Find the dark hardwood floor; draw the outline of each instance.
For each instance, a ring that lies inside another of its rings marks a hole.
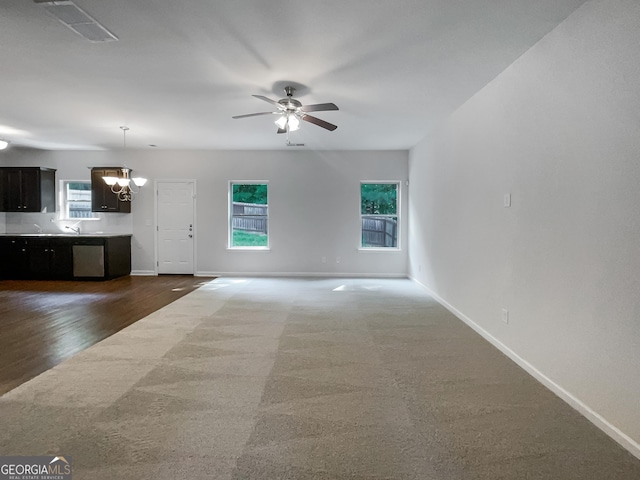
[[[201,284],[212,280],[182,275],[164,275],[156,277],[122,277],[107,281],[48,281],[6,280],[0,281],[0,395],[5,393],[81,351],[192,291]]]

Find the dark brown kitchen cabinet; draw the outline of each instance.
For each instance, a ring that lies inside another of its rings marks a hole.
[[[0,205],[4,212],[56,212],[55,189],[55,169],[35,167],[1,167],[0,172],[0,179],[2,198]]]
[[[0,237],[0,278],[11,278],[16,279],[27,278],[28,274],[28,267],[27,246],[26,239],[22,238],[8,237]]]
[[[103,179],[104,176],[122,177],[122,167],[97,167],[91,169],[92,212],[110,212],[131,213],[131,201],[124,202],[119,200],[117,194],[113,193],[110,186],[105,183]]]
[[[72,246],[68,241],[57,239],[33,238],[27,240],[26,254],[27,260],[27,270],[29,273],[29,278],[40,279],[69,279],[73,277]]]
[[[0,241],[0,277],[16,279],[69,279],[73,278],[72,246],[69,240],[46,238],[2,237]]]
[[[0,278],[9,279],[85,279],[101,280],[129,275],[131,271],[131,235],[114,235],[108,236],[88,235],[33,235],[0,235]]]

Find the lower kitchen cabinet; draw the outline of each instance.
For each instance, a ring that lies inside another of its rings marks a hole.
[[[0,277],[5,278],[17,278],[15,279],[25,278],[28,274],[28,267],[27,246],[25,238],[3,237],[0,240]]]
[[[73,275],[72,262],[72,248],[69,242],[63,239],[44,239],[38,238],[27,240],[27,270],[29,278],[44,279],[71,279]]]
[[[131,235],[105,236],[0,236],[0,277],[6,279],[108,279],[131,274]]]

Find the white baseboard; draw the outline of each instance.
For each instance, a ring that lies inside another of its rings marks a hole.
[[[132,276],[155,276],[157,275],[155,271],[151,270],[132,270],[130,274]]]
[[[372,274],[368,273],[346,273],[324,272],[220,272],[198,271],[193,275],[196,277],[299,277],[354,278],[408,278],[407,273]],[[131,270],[131,276],[157,276],[156,272],[152,270]]]
[[[199,271],[194,275],[200,277],[305,277],[348,278],[408,278],[406,273],[375,274],[367,273],[346,273],[324,272],[215,272]]]
[[[623,432],[578,398],[566,390],[497,339],[467,316],[412,276],[408,277],[423,288],[438,302],[512,360],[555,394],[584,416],[596,426],[633,455],[640,460],[640,444]]]

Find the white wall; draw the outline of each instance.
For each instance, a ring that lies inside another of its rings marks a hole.
[[[410,153],[410,274],[465,317],[631,451],[640,457],[640,138],[640,4],[633,0],[601,0],[588,2],[457,111],[439,131],[420,142]],[[503,208],[503,194],[512,193],[512,208]],[[501,322],[501,308],[509,309],[509,325]]]
[[[89,179],[89,167],[125,164],[150,181],[132,203],[132,214],[102,214],[99,222],[84,221],[80,227],[85,231],[125,232],[133,233],[132,259],[134,272],[151,273],[155,271],[154,180],[167,179],[196,180],[196,224],[197,272],[202,275],[227,273],[373,275],[405,276],[407,272],[407,221],[401,223],[401,251],[375,252],[358,251],[360,236],[359,217],[359,185],[362,180],[402,180],[401,215],[406,215],[407,193],[404,183],[408,175],[408,151],[337,152],[291,151],[167,151],[145,150],[121,152],[25,151],[14,150],[0,159],[3,165],[39,166],[57,168],[57,179]],[[230,180],[264,180],[269,181],[270,251],[233,251],[227,249],[228,227],[228,184]],[[56,226],[46,214],[7,214],[6,227],[8,232],[34,231],[33,223],[49,227]]]

